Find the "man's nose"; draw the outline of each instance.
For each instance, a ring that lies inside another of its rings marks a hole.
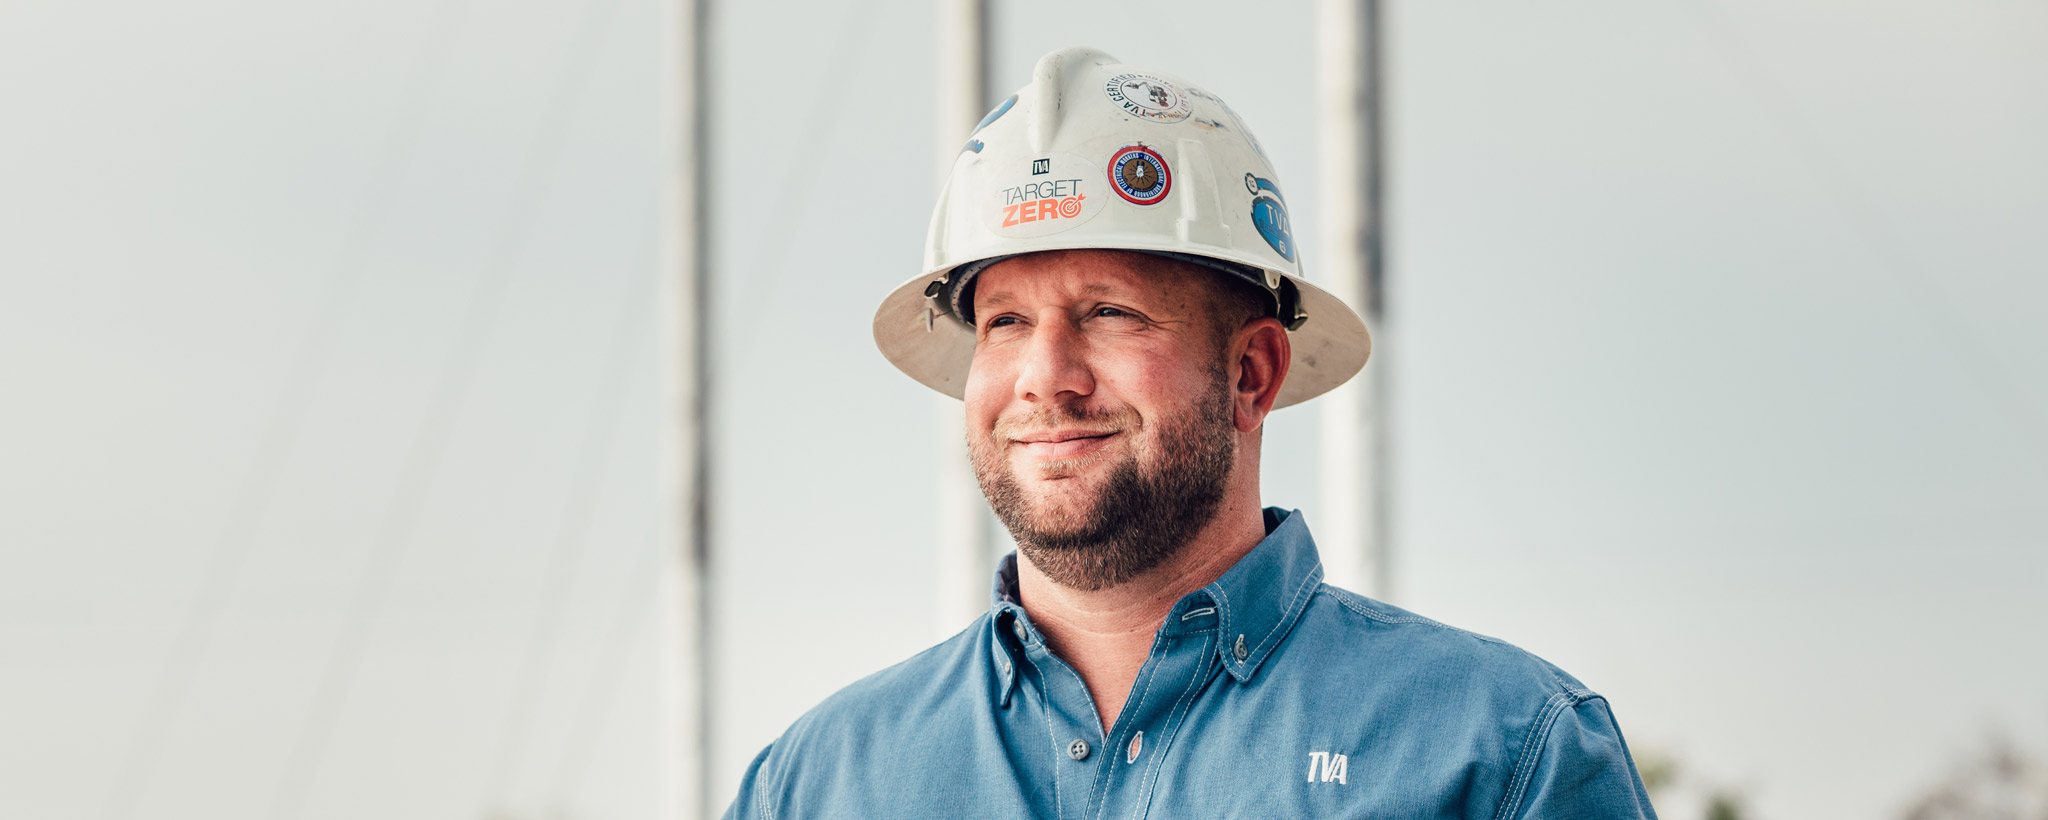
[[[1094,386],[1092,371],[1087,362],[1086,341],[1073,321],[1065,316],[1040,322],[1034,330],[1018,374],[1015,391],[1017,398],[1027,401],[1056,402],[1091,394]]]

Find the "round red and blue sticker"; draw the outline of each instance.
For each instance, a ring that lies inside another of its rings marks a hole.
[[[1123,199],[1138,205],[1152,205],[1161,202],[1168,194],[1171,184],[1171,173],[1163,157],[1151,148],[1138,144],[1119,149],[1111,158],[1108,168],[1108,174],[1114,188]]]

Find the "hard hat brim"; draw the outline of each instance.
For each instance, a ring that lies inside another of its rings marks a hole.
[[[975,331],[925,294],[939,274],[935,272],[915,276],[892,291],[877,308],[872,329],[876,345],[894,366],[917,381],[941,393],[962,400],[975,348]],[[1275,410],[1312,399],[1334,389],[1359,372],[1370,356],[1372,340],[1365,324],[1342,300],[1305,280],[1280,272],[1299,289],[1307,321],[1289,334],[1292,351],[1290,369],[1275,404]]]

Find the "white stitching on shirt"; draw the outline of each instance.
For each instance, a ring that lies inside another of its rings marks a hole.
[[[1504,820],[1519,812],[1526,787],[1532,778],[1548,735],[1558,716],[1567,708],[1575,704],[1576,699],[1566,693],[1557,693],[1548,698],[1536,722],[1531,728],[1509,787],[1495,815],[1495,820]]]
[[[1133,820],[1141,820],[1147,814],[1159,770],[1182,726],[1181,722],[1192,705],[1192,696],[1198,689],[1197,684],[1216,672],[1217,667],[1211,667],[1207,661],[1214,649],[1211,639],[1220,644],[1220,634],[1211,633],[1212,638],[1206,638],[1200,654],[1196,656],[1205,660],[1197,664],[1188,684],[1170,712],[1166,726],[1173,727],[1172,731],[1161,733],[1147,767],[1143,798],[1137,802]]]
[[[1106,797],[1111,782],[1116,776],[1116,769],[1113,765],[1115,750],[1110,742],[1113,738],[1106,735],[1104,739],[1107,756],[1103,773],[1099,778],[1102,787],[1100,796],[1095,800],[1098,807],[1097,817],[1103,815],[1107,807]],[[1145,670],[1144,680],[1136,698],[1126,701],[1120,714],[1128,713],[1135,707],[1143,704],[1149,693],[1150,682],[1157,677],[1158,665],[1153,663],[1152,668]],[[1161,635],[1155,637],[1155,643],[1152,649],[1153,655],[1162,656],[1168,654],[1175,639]]]
[[[1591,691],[1568,683],[1554,667],[1544,664],[1542,668],[1559,690],[1547,699],[1525,742],[1514,775],[1495,815],[1495,820],[1505,820],[1521,810],[1521,800],[1540,758],[1543,744],[1558,717],[1564,710],[1601,696]],[[1341,605],[1371,620],[1387,624],[1417,624],[1435,627],[1462,634],[1487,643],[1508,645],[1498,639],[1418,616],[1399,617],[1366,606],[1355,594],[1343,589],[1324,585],[1322,589]]]
[[[1436,627],[1460,633],[1484,642],[1501,645],[1509,645],[1499,639],[1476,633],[1420,616],[1397,617],[1368,607],[1356,601],[1356,594],[1346,590],[1325,584],[1320,590],[1328,594],[1346,608],[1377,622],[1388,624],[1418,624]]]
[[[1258,644],[1262,648],[1260,654],[1262,660],[1272,649],[1265,646],[1266,640],[1272,636],[1283,624],[1291,621],[1290,615],[1298,615],[1295,605],[1308,590],[1320,586],[1321,566],[1317,565],[1303,580],[1283,610],[1280,618],[1276,619],[1268,631],[1259,639]]]
[[[1049,694],[1044,667],[1039,666],[1039,681],[1041,692],[1042,710],[1045,714],[1049,740],[1055,749],[1060,745],[1052,718],[1052,700]],[[1063,817],[1063,801],[1060,796],[1058,752],[1051,754],[1052,766],[1052,776],[1055,788],[1055,817]]]
[[[1281,626],[1298,618],[1296,603],[1321,585],[1320,580],[1323,574],[1321,565],[1317,564],[1302,580],[1288,602],[1266,632],[1255,643],[1260,661],[1272,650],[1265,643]],[[1219,585],[1212,585],[1224,609],[1221,623],[1226,631],[1232,631],[1236,626],[1232,615],[1228,592]],[[1246,660],[1239,662],[1248,668],[1254,663],[1248,656]]]
[[[1099,710],[1095,706],[1092,695],[1085,683],[1072,668],[1070,664],[1058,659],[1055,654],[1054,659],[1059,662],[1055,665],[1074,679],[1083,694],[1090,715],[1098,726],[1103,723]],[[1048,696],[1048,714],[1050,714],[1050,707],[1051,701]],[[1050,647],[1047,651],[1050,655]]]
[[[1219,622],[1219,626],[1222,631],[1230,631],[1235,623],[1233,610],[1227,590],[1223,589],[1219,584],[1212,584],[1222,612]]]

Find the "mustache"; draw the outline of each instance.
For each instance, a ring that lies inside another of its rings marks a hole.
[[[1081,427],[1108,432],[1117,432],[1142,428],[1142,421],[1135,411],[1127,406],[1094,409],[1071,406],[1054,406],[1048,405],[1027,413],[997,419],[992,432],[997,440],[1016,440],[1037,432],[1070,427]]]

